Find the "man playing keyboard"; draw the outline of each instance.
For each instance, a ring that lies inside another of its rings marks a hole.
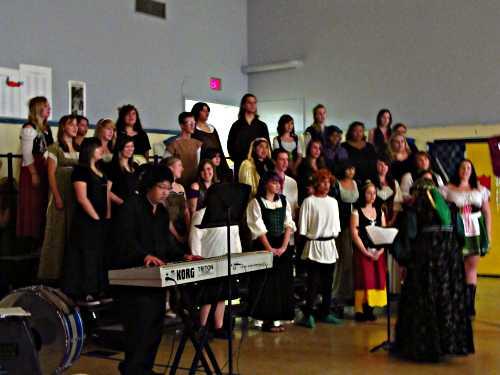
[[[168,168],[161,166],[150,166],[143,175],[141,181],[141,192],[127,200],[124,205],[120,208],[114,224],[114,240],[113,269],[143,266],[161,266],[168,262],[182,259],[183,253],[168,230],[169,222],[168,212],[162,203],[168,195],[173,179],[172,173]],[[155,374],[152,369],[163,331],[163,322],[165,314],[166,296],[165,289],[157,288],[126,286],[119,286],[117,290],[121,319],[124,327],[125,341],[125,358],[119,365],[119,369],[122,375],[148,375]]]

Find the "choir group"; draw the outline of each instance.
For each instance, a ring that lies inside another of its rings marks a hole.
[[[365,124],[355,121],[349,125],[344,138],[341,128],[327,124],[327,109],[321,103],[313,108],[314,122],[300,136],[295,132],[293,118],[285,113],[278,121],[276,138],[270,139],[268,126],[258,118],[256,96],[247,93],[241,100],[238,120],[230,127],[226,157],[216,127],[209,122],[210,108],[206,103],[195,103],[191,111],[179,114],[180,135],[165,140],[165,155],[158,165],[148,164],[151,147],[136,107],[126,104],[118,110],[118,120],[102,119],[97,122],[94,137],[87,137],[89,122],[84,116],[62,116],[55,139],[47,122],[51,107],[45,97],[35,97],[29,101],[29,119],[21,130],[22,162],[17,223],[17,236],[32,238],[41,252],[38,277],[45,282],[58,285],[83,306],[96,306],[117,297],[127,313],[123,323],[131,339],[121,373],[135,373],[132,366],[150,367],[159,342],[156,336],[137,354],[143,335],[154,335],[155,325],[145,326],[156,318],[137,315],[146,308],[165,313],[165,295],[145,301],[144,293],[130,287],[111,294],[106,283],[106,270],[119,265],[156,265],[190,256],[210,257],[225,254],[225,230],[197,228],[205,213],[207,192],[213,184],[236,181],[252,187],[244,221],[231,229],[232,251],[266,250],[273,253],[273,269],[253,273],[248,280],[248,315],[262,322],[262,331],[284,332],[286,321],[296,320],[295,303],[304,299],[298,323],[312,329],[318,323],[341,324],[345,306],[353,305],[356,322],[375,320],[374,307],[386,306],[386,264],[391,268],[391,289],[401,294],[394,353],[418,360],[436,360],[447,354],[473,353],[471,320],[473,316],[479,257],[487,253],[491,236],[489,191],[478,183],[473,163],[463,159],[447,184],[432,168],[431,158],[406,136],[407,126],[401,122],[393,126],[391,111],[382,108],[376,118],[376,126],[366,134]],[[226,336],[223,325],[225,287],[217,280],[196,291],[201,325],[207,324],[211,304],[216,304],[214,324],[216,335]],[[393,246],[380,247],[373,243],[366,229],[373,225],[399,228],[398,238]],[[304,280],[304,288],[293,289],[295,277]]]

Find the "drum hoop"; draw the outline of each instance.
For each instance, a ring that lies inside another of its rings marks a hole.
[[[65,295],[61,291],[57,289],[45,286],[29,286],[12,291],[7,297],[17,295],[20,297],[26,293],[36,296],[52,306],[53,310],[56,314],[58,319],[62,326],[65,336],[65,345],[63,357],[55,371],[56,374],[60,373],[71,366],[80,356],[83,348],[85,335],[83,322],[78,307]]]

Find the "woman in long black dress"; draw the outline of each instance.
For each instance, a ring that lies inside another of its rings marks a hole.
[[[249,204],[247,208],[247,222],[251,232],[255,250],[265,250],[273,253],[273,269],[252,273],[249,286],[250,314],[253,318],[264,321],[262,330],[272,332],[280,332],[285,329],[281,326],[274,326],[273,322],[280,320],[292,320],[294,316],[292,297],[293,274],[292,263],[293,250],[289,245],[290,236],[296,229],[291,213],[291,209],[285,197],[279,193],[281,189],[279,176],[274,172],[265,173],[261,178],[257,195]]]
[[[108,300],[103,295],[106,285],[106,275],[104,267],[104,254],[107,232],[107,219],[111,218],[110,199],[111,183],[98,167],[98,162],[102,157],[102,142],[96,138],[90,138],[83,141],[79,157],[79,165],[75,167],[71,177],[75,191],[77,206],[75,210],[67,253],[65,258],[64,277],[64,289],[71,296],[76,298],[79,304],[87,306],[95,305]]]
[[[196,124],[192,138],[200,141],[203,143],[201,150],[200,160],[207,159],[211,159],[210,153],[214,150],[218,150],[221,159],[218,168],[218,175],[221,180],[226,181],[232,180],[233,174],[227,162],[217,129],[212,125],[208,123],[208,120],[210,112],[210,108],[207,103],[199,102],[192,107],[191,112],[195,118]]]
[[[466,285],[463,259],[453,228],[455,214],[451,212],[433,183],[431,174],[427,173],[415,183],[412,193],[414,199],[411,207],[407,207],[403,213],[401,232],[396,247],[407,249],[399,252],[399,261],[406,266],[407,272],[400,296],[398,318],[396,326],[396,338],[394,350],[396,354],[416,361],[437,361],[445,355],[464,355],[474,352],[471,323],[466,310]]]
[[[109,169],[109,178],[112,182],[113,203],[117,205],[122,205],[128,198],[136,193],[138,186],[137,164],[133,161],[134,149],[134,143],[132,138],[128,137],[123,137],[116,143],[115,151]]]
[[[367,179],[374,181],[376,178],[376,162],[377,154],[373,145],[366,141],[365,131],[365,127],[363,123],[356,121],[349,125],[346,135],[346,142],[342,143],[342,146],[347,152],[349,160],[353,163],[356,169],[356,181],[361,187]]]
[[[376,122],[376,126],[374,129],[370,129],[368,136],[368,141],[374,146],[377,153],[383,153],[387,146],[388,141],[391,136],[392,131],[391,127],[392,121],[392,115],[389,109],[381,109],[377,115]]]
[[[151,146],[147,135],[143,128],[137,108],[130,103],[119,108],[118,117],[116,122],[117,142],[121,138],[127,136],[133,139],[134,145],[134,153],[136,161],[141,165],[147,162],[149,157],[149,153]]]

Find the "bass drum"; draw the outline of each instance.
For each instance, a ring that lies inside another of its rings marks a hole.
[[[15,290],[0,301],[0,307],[21,307],[32,314],[29,320],[35,343],[37,347],[40,365],[43,374],[59,374],[71,366],[80,356],[84,342],[84,327],[78,307],[66,296],[59,290],[43,286],[33,286]]]

